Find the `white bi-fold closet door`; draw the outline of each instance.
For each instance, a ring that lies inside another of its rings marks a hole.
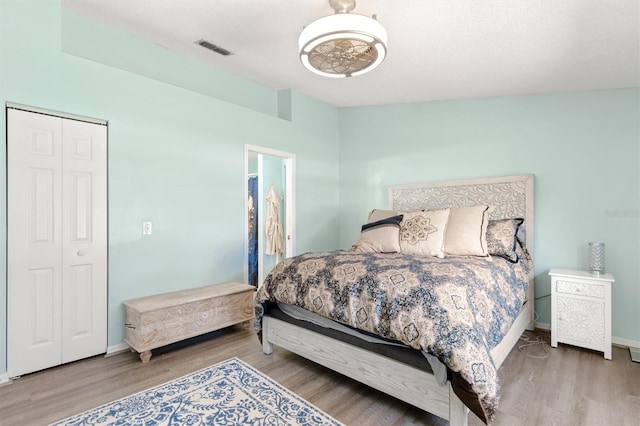
[[[7,108],[7,242],[7,374],[13,377],[105,352],[107,344],[107,129],[106,125],[15,109]]]

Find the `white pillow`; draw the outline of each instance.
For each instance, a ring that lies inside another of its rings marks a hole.
[[[458,255],[488,256],[488,252],[486,234],[489,218],[489,206],[482,205],[467,207],[451,208],[444,240],[444,250],[445,254]]]
[[[415,255],[444,257],[443,245],[450,209],[431,210],[403,213],[403,219],[400,224],[400,252]]]
[[[380,252],[384,253],[391,252],[400,252],[399,239],[399,235],[400,223],[402,219],[402,215],[392,217],[384,219],[363,225],[359,239],[353,245],[351,250],[358,252]]]
[[[367,223],[370,223],[395,216],[400,214],[402,214],[396,211],[392,210],[373,209],[375,210],[370,211],[369,215],[368,216]]]

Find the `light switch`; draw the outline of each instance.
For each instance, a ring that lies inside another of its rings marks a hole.
[[[152,233],[152,222],[143,222],[142,225],[143,235],[151,235]]]

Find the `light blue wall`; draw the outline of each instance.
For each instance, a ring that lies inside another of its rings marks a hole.
[[[639,223],[640,91],[635,89],[582,93],[515,97],[342,109],[340,115],[340,245],[348,248],[355,240],[368,211],[374,208],[387,207],[387,186],[397,184],[527,173],[535,173],[535,214],[536,296],[548,295],[550,291],[549,269],[554,267],[578,269],[587,269],[587,243],[593,240],[606,242],[606,267],[616,278],[613,288],[612,330],[615,337],[640,341],[640,276]],[[550,323],[549,302],[548,297],[537,302],[541,323]]]
[[[243,166],[244,143],[295,153],[297,157],[297,245],[299,252],[336,248],[338,241],[338,109],[293,92],[265,94],[266,89],[212,72],[210,81],[187,88],[125,70],[68,54],[61,51],[61,10],[59,1],[40,1],[1,0],[0,5],[0,103],[13,102],[109,120],[109,272],[108,345],[120,344],[124,333],[124,312],[121,301],[140,296],[230,280],[243,280],[244,205],[246,194]],[[2,225],[0,232],[0,373],[6,372],[6,230]],[[118,45],[121,57],[144,57],[149,51],[161,67],[163,60],[174,61],[175,57],[159,55],[155,46],[132,39]],[[5,224],[5,152],[0,151],[0,222]],[[268,100],[284,97],[290,107],[290,121],[277,118],[276,105],[268,106]],[[166,62],[166,69],[176,72],[200,68],[181,57],[182,66]],[[153,221],[153,235],[141,237],[141,222]],[[5,113],[0,115],[0,134],[6,135]],[[126,37],[101,28],[102,37]],[[191,79],[207,78],[200,72],[193,72]],[[211,90],[198,94],[198,87],[207,85]],[[247,105],[254,95],[261,101],[253,105]],[[174,80],[171,76],[163,75],[162,80]]]
[[[132,37],[95,22],[84,19],[63,9],[61,15],[61,51],[68,53],[135,73],[239,105],[278,117],[280,110],[284,109],[285,101],[282,108],[278,104],[279,93],[258,84],[210,67],[196,61],[189,61],[159,45],[149,43],[143,40]]]

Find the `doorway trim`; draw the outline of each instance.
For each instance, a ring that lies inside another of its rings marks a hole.
[[[249,219],[249,201],[246,195],[248,191],[249,161],[249,153],[255,153],[259,155],[268,155],[282,158],[286,169],[285,176],[285,192],[287,199],[285,211],[285,258],[293,256],[295,252],[295,164],[296,154],[250,144],[244,144],[244,173],[243,177],[244,211],[243,265],[244,273],[244,282],[248,284],[248,275]],[[262,284],[259,279],[258,286]]]
[[[98,119],[80,115],[57,111],[31,106],[10,102],[5,102],[5,109],[10,109],[8,108],[47,115],[79,121],[108,126],[108,120]]]

